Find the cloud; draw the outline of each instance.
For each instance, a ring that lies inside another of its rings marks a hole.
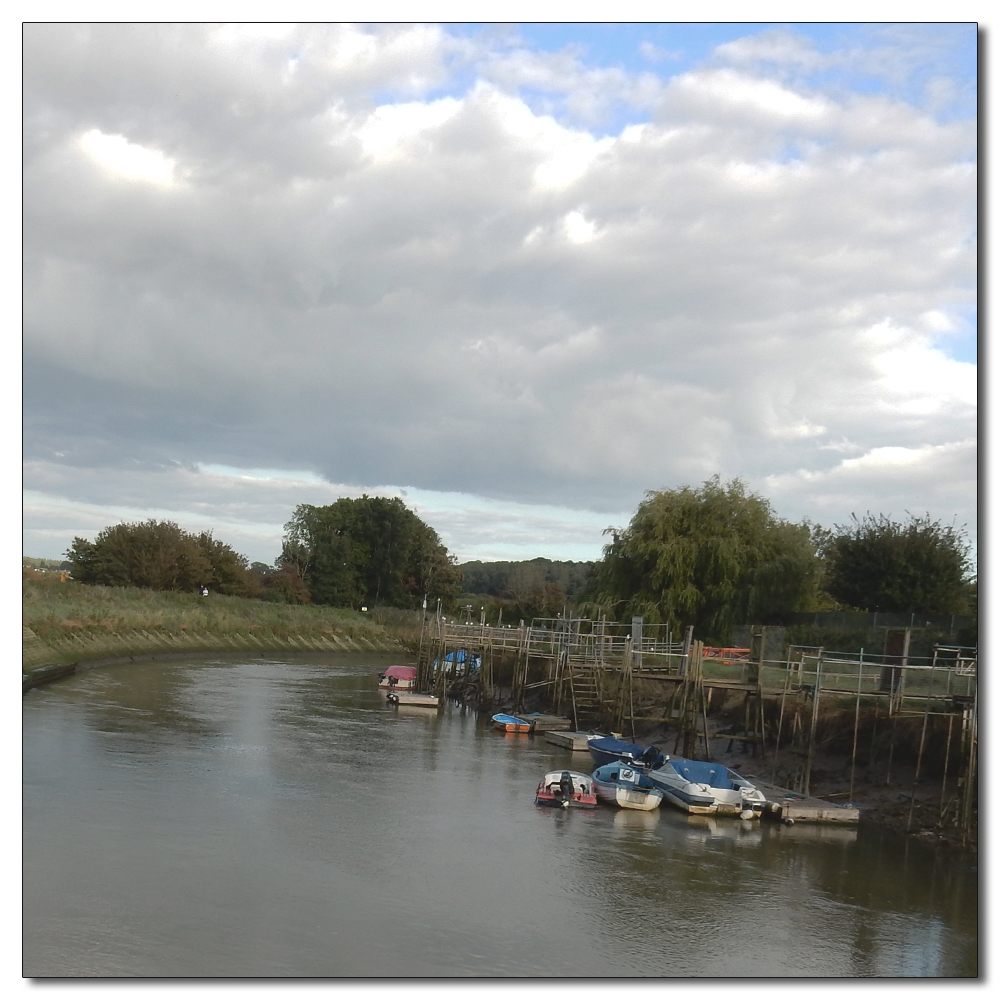
[[[40,495],[93,510],[198,510],[252,536],[256,522],[273,532],[306,497],[379,484],[474,497],[453,544],[480,552],[472,524],[493,502],[591,513],[597,523],[632,508],[645,490],[740,474],[762,489],[779,483],[790,513],[821,510],[834,519],[899,498],[892,448],[931,456],[975,436],[975,366],[950,357],[950,345],[975,305],[975,122],[939,119],[906,100],[782,76],[768,65],[809,67],[808,45],[790,35],[751,36],[673,77],[584,65],[577,51],[537,52],[508,37],[459,37],[440,27],[295,25],[259,31],[196,25],[35,25],[25,31],[24,358],[26,485]],[[198,467],[303,471],[321,482],[256,486],[245,510],[226,505],[236,486],[212,486],[201,509],[184,497],[209,482]],[[910,470],[942,516],[974,517],[974,493],[936,487],[931,465],[921,461]],[[607,136],[590,126],[610,100],[632,104],[640,119]],[[875,455],[863,476],[838,463]],[[525,96],[533,85],[555,96],[550,104]],[[810,501],[809,484],[831,490]]]

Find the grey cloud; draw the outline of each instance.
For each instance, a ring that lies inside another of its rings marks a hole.
[[[227,40],[200,26],[32,26],[26,32],[25,307],[25,449],[28,459],[66,464],[60,490],[72,495],[96,468],[172,470],[199,463],[314,470],[333,483],[388,483],[619,512],[648,489],[696,481],[716,471],[755,479],[834,469],[841,457],[823,446],[846,438],[859,448],[940,446],[970,438],[975,404],[960,388],[936,393],[928,381],[922,314],[974,301],[975,131],[969,122],[942,124],[895,100],[795,91],[755,70],[697,69],[656,87],[612,74],[616,94],[638,93],[656,110],[650,123],[597,146],[586,134],[537,117],[502,91],[539,75],[584,101],[595,84],[568,55],[543,64],[484,56],[483,42],[451,39],[443,29],[299,27],[282,39]],[[427,88],[440,87],[457,64],[493,67],[434,121],[372,147],[376,92],[392,92],[417,115]],[[161,151],[178,162],[173,188],[116,179],[79,149],[78,136],[94,128]],[[910,387],[887,389],[882,361],[888,349],[869,333],[889,317],[916,373]],[[558,155],[573,169],[557,184]]]

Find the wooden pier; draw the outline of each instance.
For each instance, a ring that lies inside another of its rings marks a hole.
[[[978,650],[936,645],[930,658],[909,655],[910,628],[887,628],[884,651],[852,654],[790,644],[781,660],[765,659],[767,626],[753,626],[749,650],[707,649],[688,626],[680,637],[664,625],[652,625],[635,616],[630,624],[583,618],[536,619],[516,627],[470,623],[448,622],[440,614],[422,624],[416,689],[444,698],[447,694],[475,701],[484,710],[501,703],[511,714],[523,715],[526,699],[567,720],[566,732],[580,733],[587,729],[618,732],[636,743],[637,727],[673,728],[674,742],[660,740],[664,753],[712,761],[712,741],[721,737],[741,744],[755,756],[794,748],[802,764],[784,779],[793,789],[774,787],[774,810],[792,821],[844,824],[857,823],[857,811],[812,797],[814,763],[824,743],[823,727],[830,718],[853,719],[849,783],[853,790],[858,757],[872,765],[878,731],[882,755],[888,742],[885,784],[890,784],[898,735],[919,730],[915,783],[930,747],[944,742],[941,820],[958,828],[965,843],[978,819]],[[715,698],[725,702],[730,719],[725,733],[712,735],[708,722]],[[859,732],[868,729],[859,755]]]

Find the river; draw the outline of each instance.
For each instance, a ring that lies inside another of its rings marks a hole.
[[[533,806],[533,790],[543,772],[556,766],[590,771],[589,756],[555,747],[540,737],[505,735],[457,704],[438,711],[389,707],[376,690],[376,672],[388,659],[344,656],[281,662],[268,659],[161,661],[96,668],[27,693],[23,705],[23,971],[25,976],[362,976],[767,976],[976,976],[979,874],[973,865],[887,833],[689,817],[665,806],[658,812],[550,810]]]

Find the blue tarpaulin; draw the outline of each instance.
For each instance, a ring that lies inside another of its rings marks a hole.
[[[679,775],[692,782],[707,785],[712,788],[731,789],[735,787],[729,775],[727,768],[722,764],[671,757],[667,762]]]

